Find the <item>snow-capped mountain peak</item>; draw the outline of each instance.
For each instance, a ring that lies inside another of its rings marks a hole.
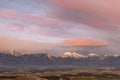
[[[100,57],[100,55],[95,53],[90,53],[86,56],[89,57]]]
[[[16,56],[20,56],[21,54],[15,50],[11,49],[9,50],[8,50],[4,53]]]
[[[120,57],[120,54],[105,54],[105,57],[110,57],[108,56],[116,57]]]
[[[64,57],[72,57],[72,53],[70,52],[66,52],[61,56]]]
[[[71,54],[73,55],[72,56],[76,58],[84,58],[85,56],[77,53],[75,52]]]
[[[64,58],[68,57],[75,58],[84,58],[86,56],[82,55],[81,55],[75,52],[71,53],[72,52],[65,52],[62,57]]]

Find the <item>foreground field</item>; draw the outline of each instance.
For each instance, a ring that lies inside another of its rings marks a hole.
[[[54,71],[50,70],[51,71],[45,71],[39,72],[39,70],[37,71],[36,69],[34,72],[34,70],[30,72],[31,71],[19,72],[4,72],[0,73],[0,80],[120,80],[120,70],[118,69],[73,69],[71,70],[62,70],[56,71],[58,70]]]

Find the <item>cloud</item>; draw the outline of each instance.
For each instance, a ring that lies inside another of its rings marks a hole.
[[[68,31],[64,29],[68,29],[67,28],[61,27],[55,27],[53,28],[49,26],[48,27],[40,26],[33,26],[20,23],[3,23],[1,24],[0,25],[0,29],[6,30],[7,31],[8,30],[12,32],[20,32],[29,34],[40,35],[48,36],[57,37],[57,36],[62,37],[68,36],[68,34],[72,34]]]
[[[66,22],[64,21],[65,22],[62,21],[51,18],[50,18],[46,15],[42,15],[31,13],[24,13],[16,12],[16,11],[12,9],[2,8],[1,10],[0,8],[1,11],[0,16],[2,19],[9,20],[15,20],[25,24],[34,25],[48,27],[54,27],[54,28],[62,26],[66,27],[70,26],[68,27],[72,26],[68,24],[66,20]]]
[[[69,29],[67,28],[72,28],[75,24],[67,22],[67,21],[58,20],[44,16],[32,13],[24,13],[16,12],[16,11],[12,9],[8,9],[5,8],[1,9],[0,17],[4,20],[11,21],[17,20],[15,21],[17,22],[9,23],[4,23],[0,24],[0,28],[8,29],[14,31],[22,31],[22,32],[24,31],[30,33],[41,35],[41,34],[43,35],[58,36],[62,37],[65,35],[66,37],[69,34],[71,34],[65,30]],[[62,35],[63,33],[64,35]]]
[[[52,26],[56,25],[57,22],[52,20],[50,20],[46,18],[35,14],[29,13],[19,13],[11,9],[2,9],[0,15],[0,17],[6,20],[6,19],[11,20],[15,20],[13,19],[18,20],[19,20],[23,22],[25,22],[29,24],[40,25],[48,26]]]
[[[44,50],[48,50],[53,48],[54,45],[43,43],[34,41],[21,39],[19,38],[11,37],[4,35],[0,35],[0,50],[6,50],[11,49],[20,50],[24,50],[30,52],[32,51],[33,52]]]
[[[17,13],[10,9],[2,9],[4,8],[0,9],[1,10],[0,17],[4,19],[9,19],[13,18],[17,16]]]
[[[86,37],[82,38],[72,38],[64,40],[62,44],[64,45],[62,46],[71,47],[94,47],[105,46],[109,45],[107,41],[99,39],[92,38]]]
[[[64,27],[62,26],[69,28],[67,27],[71,25],[66,25],[69,24],[65,22],[75,23],[74,24],[76,23],[89,25],[91,27],[104,30],[114,30],[116,31],[119,27],[118,28],[119,23],[120,15],[119,17],[120,10],[118,5],[117,6],[114,4],[118,4],[120,2],[120,1],[115,1],[109,0],[111,1],[105,0],[106,1],[100,0],[96,1],[92,0],[93,1],[85,0],[74,0],[76,1],[70,0],[44,0],[46,1],[40,0],[36,0],[34,1],[32,0],[28,3],[32,3],[28,5],[31,5],[33,7],[37,7],[34,5],[37,5],[38,6],[37,9],[39,9],[39,3],[38,5],[39,2],[41,7],[41,4],[44,8],[48,8],[44,10],[45,14],[44,15],[40,15],[31,13],[23,13],[17,12],[13,10],[9,9],[1,9],[0,17],[2,17],[4,19],[10,19],[21,20],[19,21],[27,23],[29,24],[41,26],[57,27]],[[118,13],[113,13],[116,12]]]
[[[117,24],[119,24],[120,18],[120,14],[119,16],[120,11],[119,7],[120,7],[118,3],[120,3],[120,1],[116,0],[117,1],[109,0],[97,0],[99,1],[91,0],[92,1],[86,0],[74,0],[76,1],[70,0],[51,0],[53,4],[54,5],[58,8],[57,9],[53,10],[52,14],[49,14],[53,17],[57,17],[56,18],[69,21],[73,22],[77,22],[77,23],[89,25],[91,27],[100,29],[105,30],[117,30]]]
[[[119,48],[118,42],[119,44],[120,40],[120,36],[117,34],[120,34],[120,26],[119,28],[120,22],[120,5],[120,1],[118,0],[113,1],[113,0],[65,0],[27,0],[25,1],[21,0],[19,5],[19,1],[15,1],[14,3],[9,1],[5,1],[4,5],[3,3],[4,8],[0,8],[1,12],[0,13],[1,22],[2,21],[0,25],[0,30],[1,28],[5,31],[11,30],[12,32],[15,31],[16,35],[23,32],[23,31],[28,34],[23,36],[27,36],[33,34],[37,36],[41,37],[41,35],[45,37],[49,37],[47,39],[55,37],[64,39],[66,40],[63,42],[65,46],[91,46],[100,46],[108,45],[104,43],[106,42],[110,43],[111,46],[117,46],[113,48]],[[75,42],[74,39],[79,39],[78,43],[77,40],[75,44],[72,43],[68,45],[67,40],[70,40],[68,39],[73,39],[71,42]],[[78,37],[85,37],[85,39],[82,39]],[[21,9],[21,4],[23,5]],[[88,37],[92,37],[93,38],[88,38]],[[94,45],[91,43],[95,43]],[[17,5],[17,7],[14,6]],[[3,35],[5,33],[4,31]],[[34,35],[33,39],[35,37]],[[87,43],[86,44],[86,45],[83,44]],[[36,40],[37,41],[38,37]],[[100,41],[98,40],[101,39]],[[18,30],[18,34],[17,32]]]
[[[13,31],[23,31],[21,32],[25,31],[26,25],[24,25],[16,23],[9,23],[5,24],[0,24],[0,28],[5,29],[7,29]]]

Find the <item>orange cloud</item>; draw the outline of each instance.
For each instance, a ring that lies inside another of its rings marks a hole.
[[[88,47],[101,46],[107,46],[108,44],[108,42],[104,40],[99,39],[89,38],[85,37],[87,38],[73,38],[67,39],[63,41],[63,45],[69,47]]]
[[[3,35],[0,35],[0,50],[6,50],[10,49],[21,50],[30,51],[34,52],[42,50],[48,50],[52,48],[51,45],[52,47],[52,45],[45,43],[32,41],[30,40],[25,40],[17,38],[7,36]]]

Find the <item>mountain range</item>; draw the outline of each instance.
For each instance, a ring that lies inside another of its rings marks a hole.
[[[9,50],[5,52],[1,52],[0,55],[0,66],[53,66],[51,67],[60,66],[71,66],[86,67],[115,67],[119,68],[120,66],[120,55],[116,54],[105,55],[101,55],[96,53],[90,53],[87,55],[83,55],[75,52],[71,53],[72,52],[66,52],[62,54],[64,55],[57,57],[53,56],[46,54],[48,53],[32,54],[22,54],[14,50]]]

